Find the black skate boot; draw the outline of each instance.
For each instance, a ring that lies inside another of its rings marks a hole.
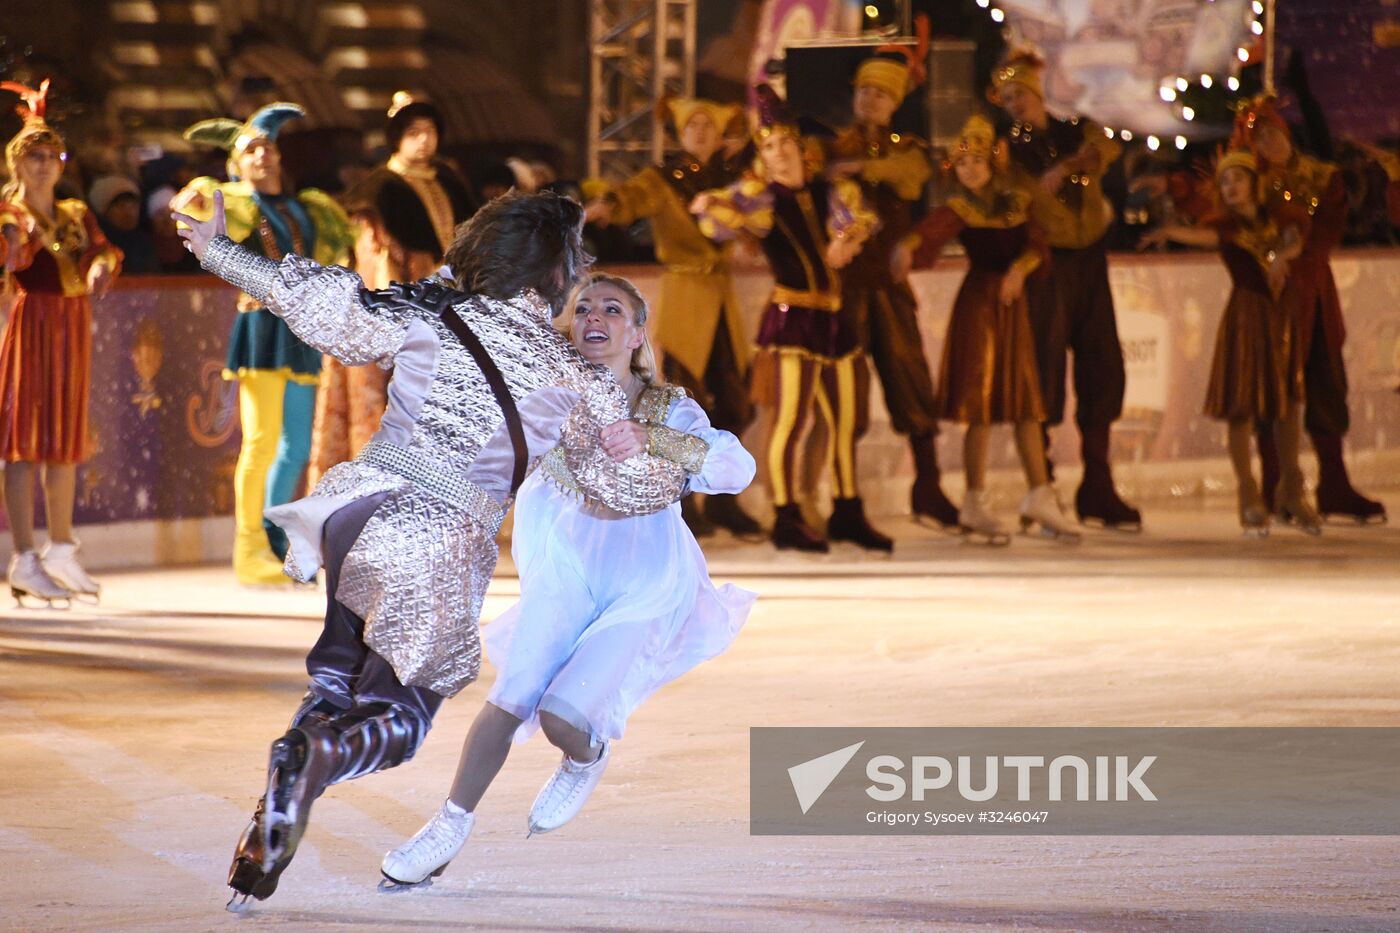
[[[291,861],[305,831],[313,802],[331,785],[398,765],[412,757],[427,730],[427,724],[405,709],[383,702],[360,705],[325,722],[306,721],[273,743],[270,756],[266,811],[263,818],[263,873],[278,876]]]
[[[941,487],[941,473],[937,461],[934,434],[910,436],[910,444],[916,473],[914,483],[911,489],[911,511],[915,520],[922,524],[931,524],[946,531],[954,532],[959,529],[959,510],[947,497]]]
[[[1318,510],[1324,520],[1334,516],[1360,525],[1383,524],[1388,520],[1384,505],[1361,494],[1351,483],[1342,451],[1343,435],[1309,432],[1316,453],[1319,467],[1319,481],[1317,491]]]
[[[742,509],[735,494],[711,494],[706,499],[704,513],[705,517],[713,525],[726,529],[735,536],[744,540],[762,540],[765,535],[762,526]]]
[[[781,550],[787,549],[813,553],[827,553],[829,549],[827,541],[816,531],[803,521],[799,507],[793,503],[777,508],[775,523],[770,537],[775,547]]]
[[[249,899],[265,900],[275,892],[282,871],[289,862],[285,862],[274,872],[265,872],[263,868],[264,854],[266,795],[258,800],[251,820],[240,838],[229,870],[228,885],[234,890],[226,907],[231,911],[238,912],[246,908]],[[324,723],[340,712],[340,707],[308,691],[292,718],[291,729],[305,722]]]
[[[833,511],[828,523],[827,533],[830,541],[850,541],[865,549],[890,553],[893,549],[893,539],[875,530],[869,523],[864,513],[862,500],[858,497],[844,499],[838,498],[833,500]]]
[[[1120,498],[1114,486],[1108,457],[1109,445],[1109,425],[1080,425],[1083,462],[1083,477],[1075,498],[1076,510],[1082,524],[1126,532],[1140,532],[1142,528],[1141,513]]]

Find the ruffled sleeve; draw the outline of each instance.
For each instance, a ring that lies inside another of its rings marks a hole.
[[[703,455],[687,467],[689,474],[689,488],[693,491],[709,494],[737,494],[749,486],[755,476],[756,462],[734,434],[712,427],[703,409],[691,398],[682,398],[672,404],[663,429],[700,442],[703,446]]]
[[[297,200],[304,206],[311,218],[316,230],[316,239],[313,259],[324,264],[341,264],[348,261],[354,242],[354,233],[348,216],[343,208],[326,193],[317,189],[306,189],[297,194]]]
[[[706,237],[721,242],[732,240],[743,234],[748,234],[761,239],[767,236],[773,225],[773,196],[767,185],[751,175],[729,186],[705,192],[709,197],[709,205],[697,215],[698,226]]]

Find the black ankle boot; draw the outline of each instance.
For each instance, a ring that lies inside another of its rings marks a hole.
[[[713,494],[708,496],[705,503],[704,516],[713,525],[726,529],[736,536],[748,540],[761,540],[765,533],[761,525],[743,510],[734,494]]]
[[[910,443],[915,469],[915,480],[911,490],[911,510],[914,517],[928,519],[946,529],[956,529],[958,525],[958,509],[946,496],[941,488],[941,473],[937,461],[934,434],[910,436]]]
[[[855,543],[864,549],[888,552],[893,551],[893,540],[874,529],[869,523],[864,513],[862,500],[856,497],[845,499],[840,498],[833,500],[833,511],[828,523],[828,538],[833,541],[847,541]]]
[[[788,549],[816,553],[826,553],[829,549],[827,542],[822,536],[803,521],[799,507],[794,504],[789,504],[784,506],[778,507],[774,526],[770,536],[773,544],[779,549]]]
[[[1080,521],[1087,524],[1123,531],[1140,531],[1142,527],[1141,513],[1119,497],[1113,482],[1109,460],[1109,425],[1080,425],[1083,463],[1083,477],[1075,498],[1076,508]]]

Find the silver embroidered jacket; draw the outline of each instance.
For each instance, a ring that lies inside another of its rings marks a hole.
[[[391,663],[401,682],[452,696],[476,678],[480,663],[478,616],[498,555],[494,534],[508,505],[514,453],[499,405],[474,358],[436,314],[406,299],[444,286],[427,283],[369,293],[355,273],[292,255],[274,264],[221,237],[210,243],[203,265],[267,304],[301,340],[350,366],[376,362],[394,367],[387,409],[375,438],[358,459],[332,467],[307,498],[266,511],[289,535],[288,573],[307,580],[321,567],[321,529],[331,514],[356,499],[382,492],[389,493],[364,528],[342,566],[336,598],[366,621],[365,643]],[[606,369],[587,363],[549,321],[549,306],[530,291],[505,302],[462,294],[453,306],[498,366],[521,415],[531,462],[559,446],[581,491],[624,514],[645,514],[665,508],[682,494],[686,474],[679,464],[647,453],[617,464],[605,455],[597,439],[600,428],[628,416],[627,398]]]

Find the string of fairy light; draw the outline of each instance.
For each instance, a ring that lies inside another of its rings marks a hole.
[[[1193,79],[1184,75],[1169,75],[1163,78],[1159,90],[1159,97],[1165,103],[1173,105],[1176,113],[1184,122],[1194,122],[1199,115],[1196,108],[1186,101],[1195,90],[1209,91],[1221,85],[1220,76],[1203,73]],[[1249,32],[1256,38],[1263,37],[1265,30],[1264,18],[1266,10],[1264,0],[1251,0],[1250,9]],[[993,0],[975,0],[978,7],[985,9],[993,22],[1005,28],[1006,12],[994,5]],[[1224,75],[1223,88],[1233,95],[1241,90],[1241,81],[1237,74]],[[1105,134],[1110,138],[1116,137],[1126,142],[1134,140],[1135,134],[1130,130],[1105,127]],[[1143,140],[1150,151],[1158,150],[1169,141],[1155,134],[1148,134]],[[1250,65],[1252,56],[1251,49],[1240,45],[1234,54],[1240,66]],[[1178,134],[1169,140],[1176,149],[1184,151],[1189,141],[1185,135]],[[1211,4],[1217,0],[1206,0]]]

